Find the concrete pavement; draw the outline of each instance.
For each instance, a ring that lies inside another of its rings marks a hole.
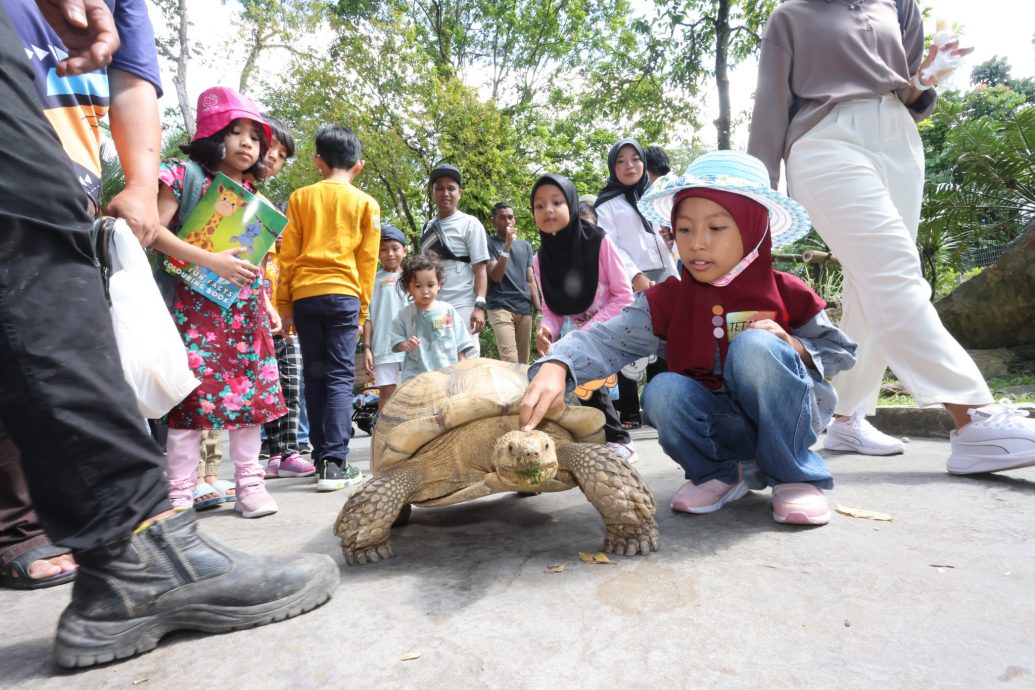
[[[276,480],[270,483],[282,511],[273,517],[244,521],[228,507],[199,515],[203,528],[233,546],[269,554],[307,550],[332,554],[341,565],[342,582],[332,601],[316,611],[280,624],[220,636],[174,635],[152,652],[135,659],[73,674],[57,670],[51,659],[51,637],[71,587],[31,592],[0,590],[0,689],[17,688],[441,688],[917,688],[1035,687],[1035,469],[960,479],[944,473],[947,441],[913,440],[903,456],[880,458],[838,454],[829,458],[838,483],[831,497],[843,505],[890,514],[892,522],[838,516],[825,528],[794,528],[772,522],[768,492],[756,492],[710,516],[689,516],[670,512],[668,502],[683,476],[654,440],[640,436],[640,469],[658,499],[662,551],[605,565],[581,564],[578,552],[599,550],[603,531],[599,517],[578,491],[525,498],[503,495],[453,507],[415,511],[410,525],[395,531],[396,559],[368,566],[346,567],[331,528],[346,493],[316,494],[311,479]],[[368,469],[368,437],[354,440],[356,466]],[[562,572],[546,573],[547,567],[564,564]]]

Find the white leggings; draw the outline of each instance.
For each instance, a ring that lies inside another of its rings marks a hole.
[[[200,457],[202,434],[202,430],[169,429],[167,439],[167,452],[170,501],[174,508],[193,506],[193,493],[197,480],[197,468]],[[264,471],[258,461],[261,444],[260,426],[252,426],[229,431],[230,445],[229,454],[235,465],[235,477],[237,489],[264,482]]]
[[[840,327],[860,345],[857,365],[832,381],[839,397],[836,414],[848,415],[863,407],[869,415],[875,411],[882,376],[888,365],[922,407],[946,403],[978,405],[994,401],[975,363],[942,324],[930,300],[930,287],[923,277],[915,240],[919,224],[924,178],[923,146],[909,112],[893,93],[882,97],[842,103],[793,145],[787,160],[788,193],[809,211],[814,227],[838,258],[844,270],[843,313]]]

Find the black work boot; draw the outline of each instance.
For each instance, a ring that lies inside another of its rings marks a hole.
[[[283,620],[310,610],[329,599],[339,580],[339,568],[328,555],[305,554],[282,557],[256,556],[233,550],[198,532],[192,511],[186,511],[158,522],[128,539],[125,550],[118,558],[97,562],[82,554],[71,602],[61,616],[56,637],[56,661],[66,668],[83,667],[125,658],[154,649],[163,636],[178,629],[217,633],[252,627]]]

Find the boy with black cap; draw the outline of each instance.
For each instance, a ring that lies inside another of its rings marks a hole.
[[[405,352],[395,352],[390,341],[392,323],[396,316],[407,304],[407,296],[402,286],[398,284],[401,273],[401,263],[408,251],[407,239],[398,228],[383,223],[381,233],[379,258],[383,268],[376,275],[369,311],[369,316],[363,327],[363,338],[359,348],[363,351],[365,369],[373,378],[379,390],[378,410],[382,410],[394,392],[400,380],[401,368]]]
[[[477,346],[477,335],[483,330],[485,323],[487,280],[486,262],[490,259],[485,230],[477,218],[456,209],[462,190],[461,174],[457,167],[443,163],[431,171],[429,181],[432,198],[438,215],[424,226],[420,242],[420,252],[433,252],[442,260],[445,277],[438,299],[452,305],[462,316]],[[478,350],[471,356],[478,356]]]

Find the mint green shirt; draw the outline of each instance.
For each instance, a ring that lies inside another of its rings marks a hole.
[[[404,383],[421,373],[446,367],[459,361],[459,353],[463,352],[467,356],[474,355],[476,351],[474,342],[467,330],[462,317],[452,305],[436,300],[428,310],[420,310],[411,302],[396,317],[392,324],[391,339],[392,347],[416,335],[420,340],[420,346],[404,354],[400,383]]]

